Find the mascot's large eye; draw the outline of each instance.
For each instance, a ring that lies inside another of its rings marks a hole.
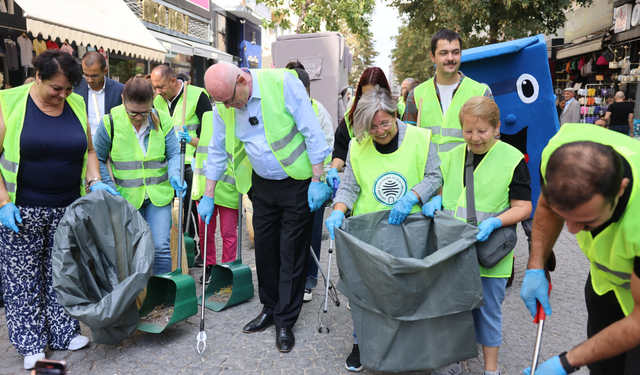
[[[516,83],[517,92],[521,100],[526,104],[533,103],[537,99],[539,91],[539,86],[537,80],[532,75],[528,74],[522,74],[518,79]]]

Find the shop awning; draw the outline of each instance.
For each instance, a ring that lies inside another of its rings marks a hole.
[[[193,46],[193,54],[199,56],[203,57],[217,60],[219,62],[233,62],[233,56],[227,53],[210,46],[203,44],[195,42],[189,41],[184,41]]]
[[[35,37],[40,32],[45,38],[50,37],[54,40],[57,36],[62,40],[74,41],[78,44],[102,47],[108,51],[150,60],[164,61],[166,51],[163,47],[150,33],[122,0],[57,0],[53,3],[36,0],[15,0],[24,11],[27,22],[27,28]]]
[[[601,50],[602,48],[602,36],[597,38],[580,43],[573,46],[566,47],[557,51],[556,59],[562,59]]]
[[[162,45],[167,51],[178,54],[182,54],[190,56],[194,55],[193,54],[193,47],[182,40],[178,38],[165,34],[149,30],[152,36],[154,36]]]

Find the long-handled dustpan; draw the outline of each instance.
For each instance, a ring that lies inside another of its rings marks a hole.
[[[210,282],[205,291],[205,307],[215,311],[220,311],[226,308],[246,301],[254,297],[254,289],[251,269],[246,265],[242,264],[241,252],[242,242],[242,196],[240,193],[239,202],[238,227],[238,240],[237,259],[232,262],[214,265],[212,269]]]
[[[139,310],[140,322],[136,329],[152,333],[162,332],[165,328],[197,314],[198,310],[195,280],[190,276],[182,273],[182,265],[183,235],[182,231],[183,207],[183,197],[179,195],[178,228],[178,251],[177,270],[151,277],[147,285],[147,295]],[[181,153],[181,159],[180,184],[184,184],[186,142],[183,138],[180,143]],[[159,314],[155,319],[149,319],[148,314]],[[183,105],[182,121],[184,125],[185,113],[185,105]],[[185,86],[183,101],[186,104],[186,88]]]

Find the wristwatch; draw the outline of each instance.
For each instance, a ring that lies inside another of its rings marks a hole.
[[[559,356],[560,361],[563,368],[566,372],[568,374],[570,374],[580,369],[579,367],[577,368],[572,366],[568,361],[566,357],[567,352],[566,351],[562,353]]]
[[[318,179],[320,183],[325,181],[325,174],[323,173],[324,174],[316,175],[315,174],[311,177],[317,179]]]

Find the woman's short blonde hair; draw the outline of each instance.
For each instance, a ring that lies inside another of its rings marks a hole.
[[[383,111],[395,118],[395,114],[397,110],[397,104],[393,99],[389,91],[377,85],[374,88],[363,94],[354,113],[353,119],[354,119],[353,129],[356,140],[359,144],[369,134],[375,114],[379,111]]]
[[[500,114],[498,106],[492,98],[481,96],[474,96],[465,103],[460,110],[459,115],[459,121],[462,128],[463,124],[463,118],[466,114],[468,116],[478,117],[489,123],[494,129],[500,124]]]

